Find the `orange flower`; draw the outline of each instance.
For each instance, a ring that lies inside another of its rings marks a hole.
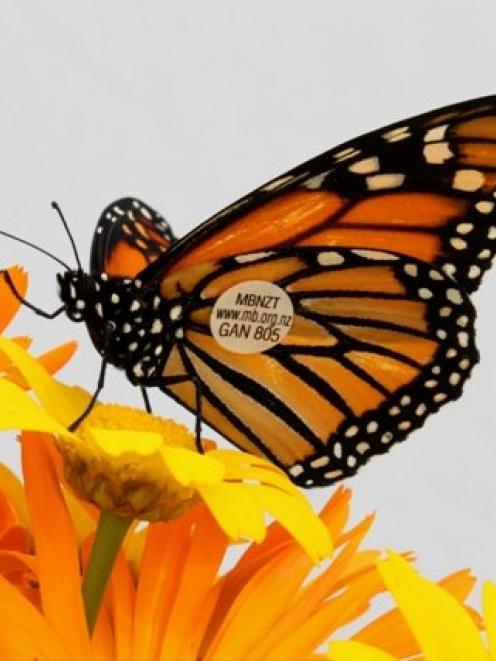
[[[18,311],[21,304],[0,273],[0,335],[8,327]],[[37,357],[37,359],[50,374],[54,374],[64,366],[72,356],[77,346],[75,342],[68,342]],[[26,272],[18,266],[14,266],[7,269],[11,279],[17,291],[23,298],[26,294],[28,283],[28,277]],[[10,361],[4,356],[0,354],[0,375],[8,378],[22,387],[28,388],[27,384],[16,369],[12,367]],[[25,336],[20,336],[12,338],[15,343],[27,350],[32,342],[32,338]]]
[[[279,525],[272,526],[264,543],[250,546],[235,568],[219,579],[219,568],[229,546],[229,540],[205,506],[198,506],[179,519],[165,523],[152,524],[148,527],[142,552],[140,546],[142,534],[133,532],[127,542],[127,553],[119,556],[92,641],[88,638],[81,596],[80,547],[75,530],[81,530],[80,512],[76,513],[77,526],[71,516],[55,468],[50,439],[40,434],[24,433],[22,447],[27,509],[36,552],[32,559],[36,577],[39,582],[40,609],[4,577],[0,578],[0,659],[85,659],[108,659],[145,661],[173,659],[245,659],[250,648],[258,659],[258,646],[278,647],[295,627],[308,619],[308,615],[332,591],[339,591],[350,582],[365,586],[360,603],[363,610],[374,582],[367,576],[371,572],[377,576],[373,561],[377,554],[356,555],[356,547],[371,521],[366,521],[340,541],[345,556],[339,555],[318,581],[319,593],[300,586],[315,566],[300,545]],[[347,517],[349,494],[340,489],[323,514],[326,525],[339,536]],[[15,493],[9,506],[13,510],[24,507],[18,488],[4,478],[1,483]],[[299,589],[300,613],[287,608]],[[321,629],[321,642],[328,638],[329,625]],[[136,577],[133,572],[130,557],[140,567]],[[287,579],[282,590],[277,580],[282,574]],[[83,556],[88,557],[88,541],[83,546]],[[23,512],[15,512],[14,518],[21,522]],[[263,598],[269,589],[272,598]]]
[[[272,524],[262,544],[251,544],[230,570],[222,574],[221,566],[230,548],[228,538],[203,504],[179,518],[165,523],[150,524],[144,532],[131,531],[116,564],[93,637],[88,636],[81,593],[80,559],[89,557],[91,535],[83,542],[85,534],[94,529],[93,520],[83,505],[64,492],[57,475],[50,436],[24,432],[22,445],[26,506],[20,486],[6,471],[0,474],[0,483],[4,492],[4,512],[26,529],[29,524],[37,553],[29,556],[33,573],[32,589],[39,582],[39,602],[5,572],[0,578],[0,658],[9,661],[177,661],[281,661],[301,661],[320,658],[315,652],[344,625],[349,625],[366,612],[372,599],[386,588],[375,563],[381,554],[374,550],[359,550],[373,519],[370,515],[351,529],[346,529],[350,503],[350,491],[339,487],[320,515],[335,541],[336,553],[326,568],[315,575],[315,566],[301,547],[280,524]],[[390,611],[355,634],[353,640],[377,646],[403,659],[419,653],[418,646],[399,611]],[[467,571],[445,579],[441,584],[462,603],[474,583]]]

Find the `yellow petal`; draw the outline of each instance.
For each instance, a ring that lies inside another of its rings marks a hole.
[[[210,485],[218,484],[224,476],[225,470],[221,463],[210,457],[184,448],[168,447],[164,445],[160,451],[168,468],[178,482],[184,486],[197,484]]]
[[[397,603],[428,661],[488,661],[488,657],[483,645],[477,628],[464,608],[448,593],[439,586],[420,576],[412,566],[397,554],[390,552],[387,559],[378,561],[378,568],[387,587]]]
[[[71,388],[63,385],[51,377],[39,363],[18,345],[4,337],[0,337],[0,351],[6,354],[33,390],[47,412],[63,425],[67,426],[81,414],[91,397],[80,388]]]
[[[291,535],[302,547],[315,564],[332,554],[332,543],[329,532],[320,518],[315,514],[304,496],[296,498],[276,489],[261,485],[253,488],[253,496],[261,507],[271,514]]]
[[[485,621],[485,627],[490,649],[489,654],[490,661],[496,661],[496,585],[491,582],[486,582],[483,587],[483,592],[482,596],[483,600],[483,609]]]
[[[90,427],[89,430],[92,436],[101,450],[107,454],[114,457],[130,453],[146,457],[157,453],[163,442],[163,438],[159,433],[142,431],[136,431],[107,429]]]
[[[222,464],[209,456],[184,448],[167,446],[162,435],[154,432],[100,429],[90,428],[90,433],[104,452],[115,457],[129,453],[144,457],[157,455],[157,460],[161,459],[167,469],[179,483],[185,486],[193,484],[216,484],[222,480],[225,471]]]
[[[397,661],[397,657],[394,657],[378,649],[362,643],[347,641],[336,641],[331,643],[328,654],[328,658],[332,661]]]
[[[265,529],[263,512],[254,501],[245,485],[224,483],[214,486],[198,485],[197,489],[220,526],[231,539],[235,541],[250,539],[259,542],[263,540],[265,535]]]
[[[18,386],[4,379],[0,379],[0,429],[6,430],[10,429],[32,431],[41,431],[66,435],[71,436],[69,432],[54,419],[42,410],[25,391]]]

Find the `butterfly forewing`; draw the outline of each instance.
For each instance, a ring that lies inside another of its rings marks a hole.
[[[477,288],[482,274],[489,266],[496,247],[496,213],[493,194],[496,189],[496,97],[469,101],[403,121],[355,139],[323,154],[268,183],[217,214],[179,242],[171,254],[171,259],[157,262],[150,269],[150,277],[165,268],[178,269],[244,252],[250,252],[288,245],[328,245],[369,248],[398,252],[440,266],[469,292]]]

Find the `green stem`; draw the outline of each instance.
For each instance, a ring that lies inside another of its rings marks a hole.
[[[99,520],[87,568],[83,579],[82,592],[88,629],[91,635],[95,625],[106,586],[122,543],[133,519],[121,517],[109,512],[102,511]]]

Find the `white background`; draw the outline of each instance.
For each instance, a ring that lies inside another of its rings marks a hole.
[[[261,0],[190,2],[140,1],[70,2],[2,0],[0,7],[0,157],[1,228],[18,233],[51,249],[73,263],[68,243],[48,203],[58,199],[69,220],[85,263],[97,217],[108,202],[125,194],[137,195],[164,213],[180,236],[218,209],[272,177],[339,142],[369,130],[445,104],[496,91],[496,6],[493,1],[370,0]],[[460,401],[447,406],[401,446],[367,466],[349,485],[354,489],[354,519],[376,509],[379,516],[367,543],[417,551],[420,567],[432,577],[469,565],[482,577],[496,577],[496,446],[494,412],[496,405],[496,276],[491,273],[476,296],[481,360]],[[92,390],[98,373],[98,359],[83,329],[62,318],[49,323],[23,311],[8,332],[32,333],[40,351],[68,338],[80,338],[80,351],[62,377]],[[20,261],[31,273],[30,298],[48,310],[58,305],[55,278],[57,265],[21,246],[2,240],[0,244],[1,266]],[[105,400],[140,403],[137,393],[114,371],[105,389]],[[159,393],[153,394],[154,409],[190,423],[190,417]],[[11,465],[17,465],[13,435],[2,436],[1,457]],[[326,500],[329,490],[312,491],[316,503]]]

